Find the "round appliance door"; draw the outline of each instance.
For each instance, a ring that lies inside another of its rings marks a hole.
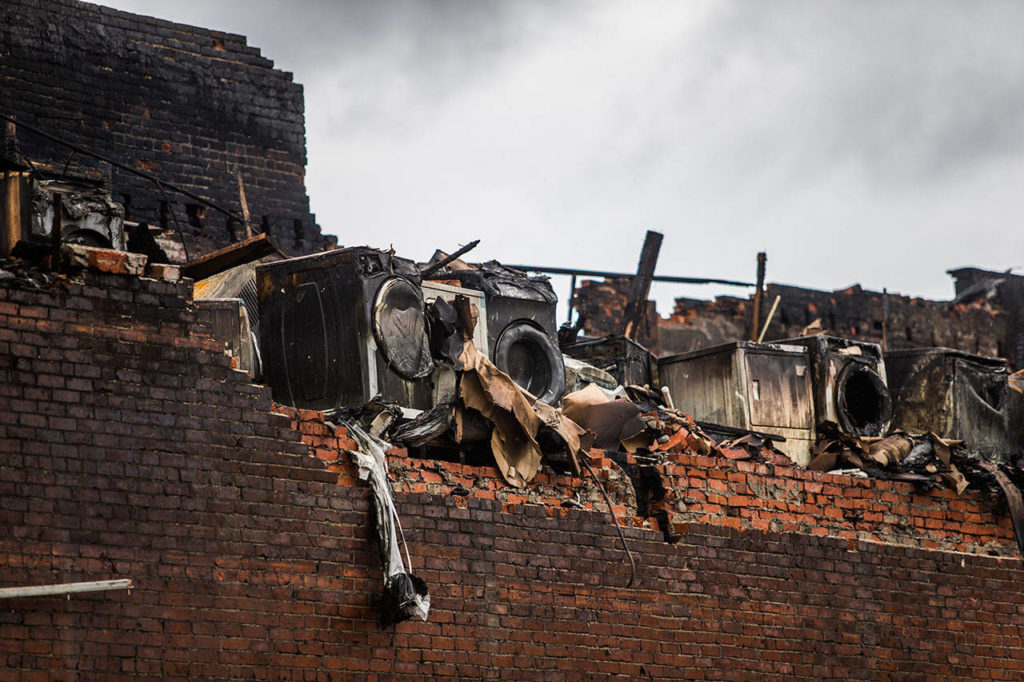
[[[498,368],[509,375],[515,383],[546,404],[555,404],[561,397],[565,390],[565,371],[561,353],[555,341],[538,327],[528,321],[518,321],[511,324],[503,330],[495,345],[494,362]]]
[[[401,277],[392,277],[381,284],[376,295],[373,311],[373,322],[374,334],[381,353],[391,369],[404,378],[411,380],[422,378],[430,374],[434,366],[430,351],[421,289],[415,284]]]

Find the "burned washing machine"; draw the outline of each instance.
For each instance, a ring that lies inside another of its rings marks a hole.
[[[557,339],[556,310],[557,298],[546,277],[530,277],[520,271],[504,267],[492,260],[474,269],[449,271],[445,276],[457,279],[463,287],[481,291],[485,294],[488,332],[488,354],[493,363],[521,387],[546,404],[557,404],[565,390],[565,370]]]
[[[1024,398],[1009,387],[1007,363],[1003,359],[978,356],[947,348],[927,348],[886,352],[885,360],[896,405],[893,420],[894,427],[915,433],[933,432],[941,437],[965,441],[967,447],[1004,459],[1019,455],[1024,444],[1021,438],[1020,407]]]
[[[265,264],[256,268],[260,316],[260,348],[262,353],[264,378],[277,402],[303,408],[323,410],[363,405],[378,395],[403,407],[429,409],[432,405],[432,389],[429,377],[434,367],[430,352],[419,272],[413,262],[370,247],[353,247]]]
[[[811,366],[811,377],[817,423],[831,421],[837,424],[846,432],[856,436],[876,437],[887,435],[892,417],[893,402],[886,380],[886,369],[880,345],[822,334],[814,336],[774,341],[779,344],[803,346],[808,349]]]
[[[814,442],[815,415],[811,379],[809,350],[804,346],[740,341],[658,359],[658,371],[662,384],[669,389],[676,407],[699,421],[733,428],[779,436],[786,440],[779,448],[796,463],[805,466],[810,462],[810,449]]]

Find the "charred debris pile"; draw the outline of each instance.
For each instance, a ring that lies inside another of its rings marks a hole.
[[[666,357],[656,357],[637,341],[652,280],[712,281],[654,276],[661,235],[648,232],[619,333],[595,339],[579,335],[582,322],[557,326],[555,293],[543,271],[573,274],[609,274],[467,261],[475,242],[450,255],[438,251],[430,261],[420,264],[389,251],[362,246],[287,258],[262,234],[190,261],[181,272],[192,279],[199,314],[227,344],[239,367],[269,386],[279,404],[325,412],[329,420],[348,429],[360,449],[349,454],[373,492],[385,580],[384,622],[427,616],[429,597],[424,581],[411,574],[383,453],[397,444],[423,457],[495,466],[509,486],[526,487],[541,469],[592,477],[590,449],[597,447],[615,458],[657,466],[679,453],[729,457],[915,483],[921,488],[984,489],[1006,498],[1020,545],[1024,537],[1020,430],[1024,401],[1004,361],[938,348],[884,352],[881,346],[812,330],[798,338],[766,342],[760,337]],[[121,252],[134,246],[117,205],[96,186],[19,181],[26,200],[6,203],[0,286],[61,287],[60,269],[90,263],[99,251]],[[763,283],[763,258],[753,306],[757,315]]]

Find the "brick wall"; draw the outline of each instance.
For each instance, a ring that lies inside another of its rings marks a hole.
[[[343,453],[353,443],[319,414],[273,408],[267,390],[249,383],[194,318],[188,284],[90,272],[51,292],[0,288],[0,582],[2,586],[131,577],[134,590],[0,602],[0,666],[19,679],[333,679],[450,676],[478,678],[579,679],[607,676],[707,679],[1019,679],[1024,671],[1024,594],[1020,560],[930,549],[917,540],[934,531],[926,524],[905,541],[877,530],[887,519],[872,519],[879,542],[839,535],[845,521],[827,511],[850,499],[912,519],[969,517],[979,526],[996,527],[995,538],[974,539],[969,528],[960,543],[1000,551],[1007,527],[983,499],[912,495],[902,486],[859,485],[834,477],[682,456],[662,469],[671,489],[660,498],[662,512],[704,514],[624,530],[640,567],[635,585],[604,507],[580,482],[548,472],[536,487],[514,498],[492,467],[422,460],[391,452],[398,506],[416,572],[431,586],[431,617],[380,631],[375,616],[382,575],[372,530],[368,491]],[[621,461],[638,495],[631,496],[616,464],[595,454],[624,521],[658,508],[658,498],[640,484],[636,460]],[[750,515],[751,510],[775,510],[784,526],[761,529]],[[777,508],[794,481],[804,509]],[[587,510],[561,506],[579,490]],[[812,532],[784,514],[803,514]]]
[[[782,297],[765,335],[766,340],[797,337],[806,326],[820,318],[823,327],[839,336],[881,343],[884,323],[887,348],[892,349],[947,347],[985,356],[1014,358],[1012,323],[1006,310],[999,305],[981,301],[969,304],[955,304],[950,301],[933,301],[890,293],[885,303],[881,292],[866,291],[857,286],[844,290],[829,292],[784,285],[768,284],[761,308],[761,326],[765,322],[776,296]],[[677,298],[672,315],[662,319],[649,300],[646,322],[641,339],[657,355],[664,356],[749,338],[752,307],[751,299],[723,296],[713,300]],[[586,333],[600,336],[620,329],[628,288],[628,280],[610,280],[599,282],[584,280],[576,292],[575,305],[587,316]]]
[[[144,170],[241,213],[235,166],[240,170],[255,230],[266,224],[276,243],[291,253],[308,253],[326,248],[331,239],[322,236],[309,209],[304,183],[305,149],[303,89],[240,36],[158,20],[72,0],[5,0],[0,6],[0,111],[130,166]],[[193,201],[168,191],[166,196],[152,183],[114,168],[112,181],[115,201],[130,196],[129,218],[172,228],[175,222],[159,206],[166,199],[187,236],[191,257],[231,242],[226,217],[208,209],[200,230],[189,223],[187,204]],[[6,151],[62,166],[68,161],[102,169],[103,165],[80,156],[20,128],[6,143]]]

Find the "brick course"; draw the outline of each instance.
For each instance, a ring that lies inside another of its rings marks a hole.
[[[1024,595],[1020,559],[936,550],[927,544],[1005,553],[1007,525],[984,498],[913,494],[905,487],[682,454],[660,470],[669,488],[659,503],[672,522],[624,529],[639,566],[639,583],[627,588],[630,571],[602,503],[583,497],[596,511],[561,507],[584,483],[550,473],[517,500],[492,468],[414,459],[398,449],[390,453],[398,507],[416,573],[429,582],[433,605],[428,622],[410,621],[383,632],[376,623],[376,602],[382,580],[365,483],[358,481],[344,451],[354,443],[317,413],[274,407],[267,389],[250,383],[195,317],[189,283],[89,272],[74,277],[67,292],[26,291],[0,287],[0,561],[0,586],[131,577],[134,590],[6,601],[0,605],[0,666],[20,679],[345,679],[458,676],[475,678],[582,679],[614,676],[729,680],[1019,678],[1024,672]],[[625,521],[642,512],[624,485],[614,495]],[[595,452],[602,477],[623,483],[618,464]],[[843,514],[849,503],[864,514],[872,542]],[[911,523],[903,535],[886,529],[898,527],[900,514]],[[935,518],[943,527],[916,526],[916,520]],[[450,494],[461,483],[471,494]]]

